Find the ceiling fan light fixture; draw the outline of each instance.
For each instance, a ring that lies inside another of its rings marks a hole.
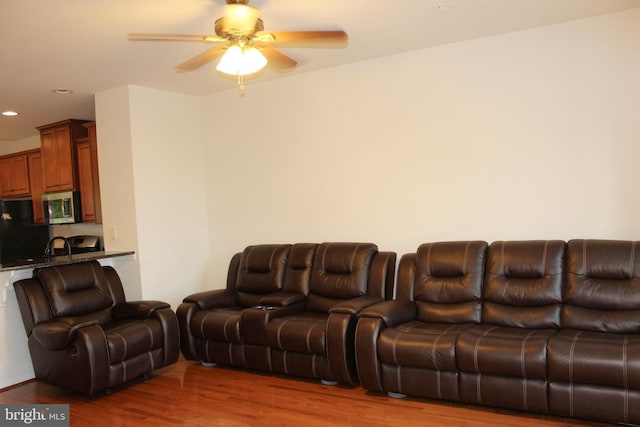
[[[242,47],[234,45],[229,47],[221,59],[216,69],[223,73],[235,76],[243,76],[255,73],[259,71],[265,67],[267,63],[267,59],[265,57],[259,50],[254,47]]]

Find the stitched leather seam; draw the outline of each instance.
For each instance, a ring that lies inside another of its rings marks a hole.
[[[629,400],[628,375],[628,338],[629,337],[625,336],[623,344],[623,377],[625,394],[624,399],[624,415],[623,413],[625,423],[629,422],[628,418]]]
[[[401,334],[398,334],[394,339],[392,346],[392,354],[393,360],[396,365],[400,365],[397,358],[397,343]]]
[[[227,327],[231,319],[228,317],[227,316],[223,325],[223,333],[224,339],[226,342],[230,342],[227,331]]]
[[[200,330],[201,336],[205,337],[206,340],[207,338],[204,331],[204,326],[206,323],[207,318],[211,316],[213,314],[210,312],[208,312],[204,317],[200,324]]]
[[[569,407],[569,411],[571,416],[575,415],[574,414],[574,390],[573,371],[574,359],[575,347],[577,343],[578,338],[582,335],[582,331],[579,331],[574,337],[571,344],[569,359],[569,380],[570,384]]]
[[[311,349],[310,340],[312,330],[319,324],[313,323],[310,328],[307,330],[305,339],[306,343],[307,352],[312,353]]]
[[[285,324],[288,323],[288,320],[283,320],[279,326],[278,327],[276,335],[278,347],[282,349],[283,348],[281,342],[281,332]]]
[[[496,326],[486,331],[480,336],[477,337],[474,347],[474,366],[475,372],[479,372],[478,373],[476,384],[476,395],[478,399],[478,403],[482,404],[481,386],[481,382],[482,374],[479,370],[478,359],[478,348],[480,344],[481,339],[486,336],[494,330],[499,327]]]
[[[526,336],[521,345],[520,357],[521,363],[521,374],[524,379],[523,386],[523,405],[525,410],[528,410],[528,389],[527,384],[528,380],[526,370],[525,352],[526,344],[530,337],[535,334],[535,331],[530,331]]]

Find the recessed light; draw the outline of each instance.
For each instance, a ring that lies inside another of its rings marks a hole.
[[[3,111],[1,114],[4,116],[17,116],[18,114],[17,112],[8,110],[9,111]]]
[[[61,88],[59,89],[55,89],[51,92],[58,94],[69,94],[73,93],[73,90]]]

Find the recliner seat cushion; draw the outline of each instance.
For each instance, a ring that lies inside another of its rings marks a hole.
[[[626,389],[640,389],[640,364],[637,357],[640,353],[640,336],[575,330],[563,330],[550,339],[548,352],[549,378],[550,382],[562,382],[609,386]]]
[[[104,327],[105,334],[109,350],[110,363],[114,364],[151,351],[162,348],[164,337],[164,332],[160,323],[154,319],[116,321]]]
[[[209,340],[221,342],[229,342],[241,344],[242,340],[240,328],[241,312],[243,307],[228,307],[197,311],[194,315],[189,326],[193,336],[199,339]]]
[[[509,377],[546,379],[547,371],[547,343],[550,337],[556,334],[556,330],[510,328],[490,325],[478,325],[460,334],[456,347],[457,365],[461,371],[483,374],[491,374]]]
[[[473,326],[472,324],[459,324],[425,323],[417,320],[398,325],[397,327],[384,329],[378,339],[378,355],[382,363],[390,365],[399,365],[405,367],[416,367],[435,370],[441,370],[456,371],[456,341],[460,333],[466,329]]]
[[[310,354],[326,355],[326,331],[328,314],[308,312],[304,312],[280,318],[276,318],[268,323],[266,331],[268,345],[275,349],[286,351]]]

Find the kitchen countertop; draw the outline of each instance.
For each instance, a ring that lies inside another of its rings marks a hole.
[[[39,258],[32,261],[4,263],[0,266],[0,272],[7,271],[60,265],[75,263],[92,260],[96,260],[136,254],[134,251],[98,251],[94,252],[91,252],[75,254],[71,255],[71,259],[66,255],[50,257],[51,258]]]

